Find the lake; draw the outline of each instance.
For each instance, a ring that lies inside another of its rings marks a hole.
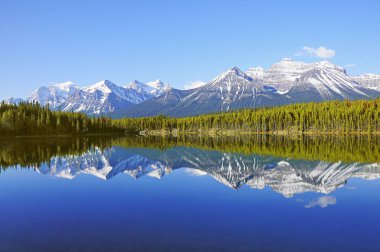
[[[380,251],[380,159],[379,155],[380,141],[378,137],[280,137],[269,136],[213,138],[191,137],[164,138],[160,137],[107,137],[67,138],[27,138],[3,139],[0,146],[0,251],[275,251]]]

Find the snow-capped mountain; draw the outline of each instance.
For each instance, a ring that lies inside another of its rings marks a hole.
[[[146,85],[152,88],[152,91],[150,93],[154,95],[156,97],[163,95],[165,92],[169,91],[171,87],[167,84],[163,82],[160,80],[154,80],[156,81],[148,82]]]
[[[108,80],[104,80],[85,88],[79,89],[68,97],[65,102],[62,106],[62,111],[67,111],[82,112],[88,114],[93,114],[97,115],[104,114],[117,114],[122,113],[125,109],[134,104],[135,98],[138,92],[132,89],[128,90],[115,84]]]
[[[301,75],[315,67],[315,63],[306,63],[298,61],[294,61],[288,58],[283,58],[280,62],[273,64],[267,71],[262,67],[256,67],[250,68],[246,71],[247,75],[248,75],[257,80],[260,84],[265,85],[272,86],[281,92],[286,92],[294,85],[296,81]]]
[[[184,112],[196,109],[198,111],[204,113],[233,110],[248,107],[255,107],[276,105],[285,104],[289,102],[287,98],[279,94],[274,90],[269,90],[258,86],[256,82],[237,67],[229,69],[215,78],[209,83],[199,88],[193,93],[181,101],[174,109],[176,113],[180,115]]]
[[[353,79],[361,85],[368,88],[378,90],[376,91],[380,91],[380,75],[378,74],[374,74],[368,73],[366,74],[361,75],[357,76],[354,76]]]
[[[125,87],[119,86],[108,80],[104,80],[87,87],[79,88],[71,82],[67,82],[49,86],[43,86],[33,92],[28,98],[28,102],[37,102],[44,106],[45,105],[49,104],[51,109],[59,109],[63,111],[69,111],[80,112],[92,115],[106,114],[116,117],[123,116],[124,110],[131,106],[160,95],[170,90],[170,86],[160,81],[155,81],[147,84],[137,81],[130,83]]]
[[[320,101],[330,100],[357,99],[367,99],[376,96],[376,92],[359,85],[352,78],[347,75],[345,70],[327,61],[316,63],[311,70],[304,73],[297,79],[295,83],[286,94],[297,102]]]
[[[11,104],[17,105],[22,102],[25,102],[25,100],[21,98],[20,98],[11,97],[7,98],[3,100],[5,104],[8,104],[13,105]]]
[[[332,74],[336,75],[333,85],[344,85],[349,82],[351,86],[355,86],[354,81],[358,82],[361,86],[366,88],[373,87],[380,87],[380,75],[369,74],[350,78],[344,69],[327,61],[316,62],[312,63],[307,63],[293,60],[288,58],[284,58],[280,62],[273,64],[270,68],[266,70],[262,67],[255,67],[249,68],[245,73],[258,81],[262,85],[271,86],[275,88],[281,93],[285,93],[300,83],[300,78],[306,79],[308,74],[310,75],[310,71],[315,72],[319,70],[324,70],[328,71]],[[326,88],[330,88],[331,83],[331,79],[320,79],[319,80]],[[306,98],[302,100],[307,100]]]
[[[273,88],[259,86],[253,79],[237,67],[233,67],[216,77],[209,83],[198,88],[182,92],[178,91],[167,94],[160,97],[151,99],[149,103],[155,103],[154,107],[145,105],[149,102],[139,104],[127,110],[127,115],[134,116],[143,116],[155,114],[154,111],[174,116],[185,116],[198,114],[233,110],[248,107],[256,107],[280,105],[290,103],[290,99],[280,94]],[[167,96],[172,93],[172,99],[170,99],[170,106],[168,106],[168,100],[163,98]],[[136,115],[136,111],[144,111],[143,114]],[[149,108],[155,110],[150,112]]]
[[[148,100],[154,97],[155,97],[152,93],[154,89],[146,84],[136,80],[135,80],[130,83],[129,83],[124,87],[128,90],[135,91],[137,95],[136,97],[136,101],[135,103],[137,104],[144,101]]]
[[[135,80],[134,81],[126,85],[125,88],[129,90],[134,90],[136,94],[135,97],[135,104],[141,103],[154,97],[157,97],[167,92],[171,89],[170,85],[166,84],[159,80],[147,83],[146,85],[145,83]]]
[[[33,92],[28,99],[29,102],[37,102],[44,106],[48,104],[53,109],[59,109],[63,111],[69,111],[80,112],[93,115],[107,114],[115,117],[123,116],[124,111],[131,106],[161,95],[170,90],[170,86],[159,80],[145,84],[138,81],[134,81],[130,83],[125,87],[119,86],[108,80],[104,80],[87,87],[79,88],[71,82],[67,82],[49,86],[43,86]]]
[[[191,90],[181,90],[172,88],[162,95],[145,101],[141,103],[135,105],[129,108],[125,112],[125,116],[135,117],[148,116],[152,116],[160,114],[170,114],[170,111],[173,111],[174,109],[181,101],[183,99],[194,92]]]
[[[69,81],[70,82],[66,82],[53,85],[49,86],[43,86],[34,91],[27,99],[28,102],[37,102],[41,105],[43,106],[48,105],[53,109],[59,108],[62,104],[66,102],[67,98],[78,90],[78,88],[74,83]]]
[[[123,87],[106,80],[97,83],[89,87],[79,88],[71,82],[67,82],[49,86],[43,86],[36,90],[28,97],[27,101],[40,103],[56,110],[81,112],[91,115],[109,115],[113,117],[123,117],[127,116],[136,117],[164,114],[174,116],[188,116],[214,112],[227,111],[243,108],[252,108],[274,106],[302,102],[350,99],[368,99],[380,97],[380,75],[368,74],[354,77],[350,77],[343,68],[326,61],[311,63],[306,63],[286,58],[274,64],[268,70],[261,67],[249,68],[245,73],[236,67],[227,70],[206,84],[193,89],[181,90],[173,88],[159,80],[145,83],[136,80]],[[17,103],[23,100],[10,99],[4,102]]]

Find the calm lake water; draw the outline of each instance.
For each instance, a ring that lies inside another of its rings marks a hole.
[[[0,149],[0,251],[273,251],[380,251],[380,168],[378,139],[288,139],[284,138],[246,139],[161,139],[129,138],[115,139],[108,137],[103,139],[23,139],[1,140]]]

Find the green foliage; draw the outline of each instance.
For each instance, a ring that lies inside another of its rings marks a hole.
[[[164,130],[171,131],[175,130],[179,133],[192,132],[233,130],[237,132],[264,133],[283,132],[314,133],[341,133],[345,134],[352,133],[367,133],[380,132],[380,99],[375,100],[345,101],[332,101],[317,103],[313,102],[309,103],[303,103],[284,106],[255,109],[246,109],[238,111],[217,113],[183,118],[173,118],[160,115],[161,116],[138,118],[126,118],[113,121],[115,126],[124,128],[127,131],[135,132],[142,130]]]
[[[183,135],[176,137],[168,136],[166,137],[156,136],[118,138],[115,139],[112,144],[127,148],[147,148],[164,149],[179,146],[236,153],[247,155],[255,154],[294,159],[336,162],[340,161],[347,162],[353,162],[376,163],[380,162],[380,137],[375,137],[356,135],[351,135],[337,136],[333,135],[321,136],[299,136],[295,137],[258,134],[250,136],[227,136],[219,137]]]
[[[37,168],[43,163],[48,163],[52,157],[62,157],[67,156],[80,155],[95,147],[102,149],[110,147],[115,137],[111,137],[53,137],[39,138],[35,137],[23,138],[10,138],[2,139],[0,145],[0,169],[5,169],[16,166],[32,168]]]
[[[380,137],[356,136],[304,136],[292,137],[268,135],[256,135],[249,137],[233,136],[235,137],[215,137],[187,136],[183,135],[178,137],[169,137],[152,136],[142,137],[134,136],[124,137],[112,136],[70,137],[48,137],[44,138],[30,137],[20,137],[4,139],[0,142],[0,171],[13,167],[37,168],[43,163],[47,163],[54,157],[77,156],[87,152],[96,147],[103,149],[113,146],[119,146],[125,148],[149,148],[162,150],[180,146],[184,147],[195,148],[212,151],[235,153],[246,155],[256,154],[284,158],[284,159],[309,160],[333,162],[343,161],[348,163],[355,162],[376,163],[380,163]]]
[[[70,112],[51,111],[48,106],[42,107],[37,104],[31,103],[22,103],[18,105],[9,105],[1,102],[0,107],[0,136],[36,135],[79,135],[89,133],[93,134],[116,133],[124,132],[119,128],[113,126],[110,118],[101,117],[97,118],[91,118],[83,114]]]

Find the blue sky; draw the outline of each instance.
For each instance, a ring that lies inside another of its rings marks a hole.
[[[71,80],[81,86],[89,85],[103,79],[108,79],[118,84],[123,85],[135,79],[145,82],[160,79],[179,88],[193,81],[203,80],[208,81],[221,72],[233,66],[237,66],[244,70],[250,67],[259,65],[267,67],[285,57],[306,61],[317,61],[325,58],[341,66],[347,66],[348,73],[355,74],[367,72],[380,73],[380,1],[214,1],[208,0],[196,1],[37,1],[0,0],[0,55],[2,63],[0,68],[1,88],[0,98],[11,96],[24,97],[37,87]]]

